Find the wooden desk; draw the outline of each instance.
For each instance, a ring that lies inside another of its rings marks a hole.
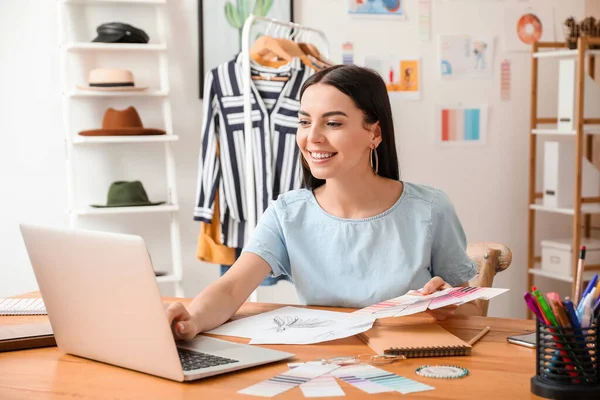
[[[253,399],[251,396],[237,395],[237,391],[287,370],[286,361],[267,365],[188,383],[179,383],[108,365],[64,354],[56,347],[0,353],[0,399],[105,399],[225,399],[234,398]],[[472,356],[419,359],[411,359],[384,366],[385,370],[435,386],[436,390],[408,395],[393,393],[369,395],[343,382],[339,382],[346,394],[345,399],[394,399],[411,398],[434,399],[510,399],[537,398],[530,394],[529,380],[534,374],[535,350],[506,343],[506,336],[535,330],[534,321],[481,317],[457,317],[439,324],[464,340],[469,340],[488,324],[492,330],[474,346]],[[372,353],[368,347],[355,337],[313,345],[273,345],[263,347],[283,350],[297,354],[294,361],[308,361],[324,358]],[[469,376],[463,379],[447,380],[424,378],[415,374],[414,369],[425,364],[455,364],[469,369]],[[247,303],[240,309],[235,318],[246,316],[275,309],[282,305],[258,303]],[[46,316],[16,316],[12,317],[0,317],[0,325],[45,321]],[[274,398],[280,399],[305,399],[299,388],[295,388]],[[430,318],[424,315],[414,318]],[[239,343],[248,341],[238,338]]]

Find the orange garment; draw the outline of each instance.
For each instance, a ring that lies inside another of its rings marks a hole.
[[[210,225],[209,223],[201,222],[200,232],[198,236],[197,257],[200,261],[216,264],[228,265],[232,265],[236,260],[234,248],[229,248],[221,243],[221,231],[219,207],[218,191],[215,197],[214,213]]]

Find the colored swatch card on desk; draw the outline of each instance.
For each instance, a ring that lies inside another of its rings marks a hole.
[[[299,386],[305,397],[309,398],[326,397],[338,397],[345,396],[345,392],[341,388],[336,380],[332,375],[328,373],[317,377]],[[323,364],[317,361],[318,362],[309,362],[305,364],[301,362],[295,363],[288,363],[288,368],[293,369],[308,364]]]
[[[351,365],[349,366],[345,366],[338,369],[331,373],[331,375],[369,394],[373,394],[390,392],[394,392],[395,390],[391,388],[355,375],[361,371],[358,365]]]
[[[330,365],[306,364],[293,369],[239,391],[237,393],[262,397],[272,397],[302,384],[308,382],[314,378],[332,372],[340,367],[336,365]]]
[[[401,393],[406,394],[432,390],[436,388],[408,378],[406,378],[367,364],[359,364],[350,366],[343,367],[333,373],[335,375],[339,377],[339,374],[344,374],[344,376],[353,376],[359,379],[362,379]]]

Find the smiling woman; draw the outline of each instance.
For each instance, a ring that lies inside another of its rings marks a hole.
[[[172,304],[167,311],[175,337],[185,339],[192,338],[199,332],[212,329],[228,320],[267,275],[290,277],[302,303],[313,305],[362,308],[404,294],[411,289],[420,289],[425,293],[452,286],[463,285],[476,274],[476,267],[466,253],[466,237],[451,202],[441,190],[400,181],[391,108],[385,84],[375,71],[351,65],[343,65],[322,70],[308,79],[302,88],[296,140],[300,151],[305,189],[289,191],[270,204],[260,220],[241,256],[224,276],[197,296],[187,309],[179,303]],[[444,318],[454,310],[436,310],[435,318]]]

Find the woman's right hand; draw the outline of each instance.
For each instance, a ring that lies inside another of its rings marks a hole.
[[[173,302],[166,309],[166,314],[174,336],[175,340],[191,340],[200,332],[194,320],[191,315],[183,304],[179,302]]]

